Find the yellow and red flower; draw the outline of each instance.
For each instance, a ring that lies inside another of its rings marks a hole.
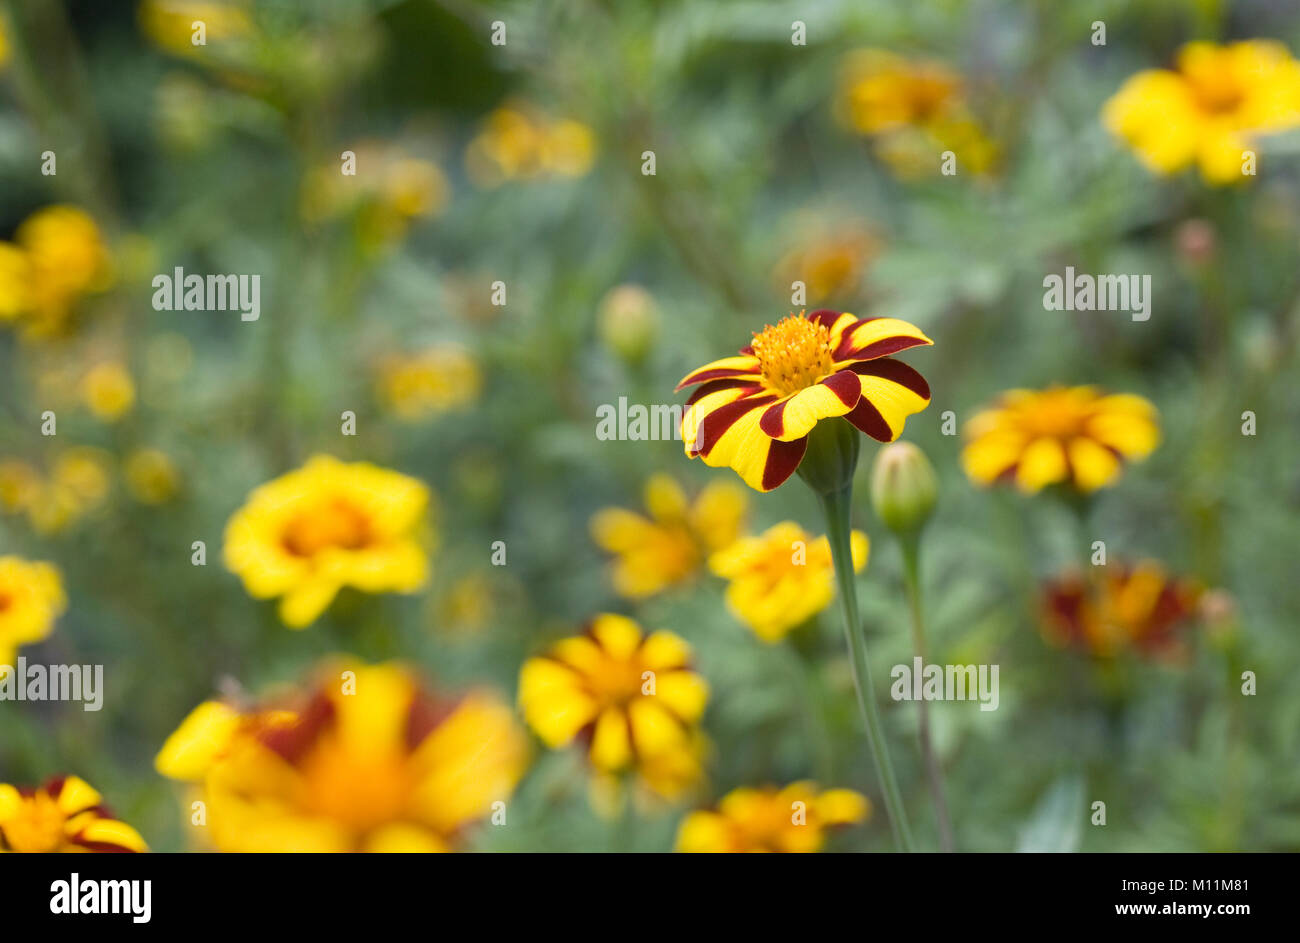
[[[52,778],[36,789],[21,789],[10,784],[0,784],[0,852],[37,853],[135,853],[148,851],[146,844],[136,830],[115,818],[103,804],[99,793],[85,781],[74,776]]]
[[[747,504],[744,489],[729,482],[712,482],[691,502],[677,482],[665,475],[654,475],[646,482],[644,497],[646,516],[621,508],[604,508],[591,517],[591,531],[596,544],[616,557],[611,573],[616,591],[631,599],[645,598],[689,580],[698,571],[707,553],[729,545],[739,535]]]
[[[824,846],[829,828],[860,823],[870,817],[870,802],[858,792],[845,789],[820,791],[813,782],[797,782],[779,790],[774,787],[736,789],[722,799],[715,810],[698,811],[687,816],[680,826],[677,842],[678,852],[705,853],[782,852],[795,853],[819,852]]]
[[[1155,449],[1160,439],[1156,408],[1147,400],[1134,394],[1105,394],[1091,386],[1066,387],[1056,386],[1040,391],[1015,389],[1002,394],[996,406],[975,415],[964,429],[968,442],[960,459],[969,478],[981,486],[1011,480],[1023,492],[1034,493],[1051,484],[1065,483],[1086,495],[1115,482],[1120,475],[1125,461],[1143,459]]]
[[[1047,583],[1042,592],[1043,633],[1051,642],[1106,658],[1129,649],[1143,655],[1178,657],[1186,647],[1185,629],[1197,618],[1204,589],[1196,582],[1172,577],[1157,561],[1145,560],[1134,564],[1110,563],[1092,583],[1073,573]]]
[[[507,801],[528,763],[527,739],[508,705],[490,691],[475,691],[455,700],[428,693],[413,672],[398,664],[367,666],[340,660],[324,668],[314,684],[257,709],[243,710],[215,700],[199,705],[165,743],[154,764],[164,776],[197,784],[207,809],[207,835],[215,849],[227,852],[436,852],[456,849],[466,826],[489,815],[494,803]]]
[[[226,524],[224,554],[226,566],[243,580],[246,590],[256,598],[280,597],[279,616],[291,629],[309,626],[329,605],[345,585],[367,592],[415,592],[427,577],[427,557],[416,536],[430,500],[430,490],[419,480],[366,463],[344,463],[328,456],[314,456],[306,465],[258,487]]]
[[[649,785],[677,791],[698,777],[700,749],[697,726],[708,699],[708,684],[690,668],[691,649],[679,636],[663,630],[644,635],[635,621],[619,615],[603,614],[594,618],[585,634],[560,640],[546,654],[525,661],[519,679],[519,704],[527,722],[549,748],[559,749],[576,740],[582,741],[597,773],[637,772]]]
[[[902,431],[906,418],[929,405],[930,387],[916,370],[889,355],[933,342],[911,323],[891,318],[866,318],[822,309],[807,315],[792,315],[754,335],[753,342],[737,355],[709,363],[687,375],[676,389],[695,386],[681,424],[687,456],[700,456],[709,466],[733,468],[749,486],[764,492],[778,487],[797,469],[806,451],[808,435],[820,419],[842,417],[863,432],[881,441],[894,441]]]
[[[1131,77],[1105,105],[1101,117],[1109,130],[1129,143],[1146,166],[1157,173],[1170,174],[1197,163],[1205,180],[1216,185],[1243,181],[1244,153],[1251,148],[1256,137],[1300,127],[1300,65],[1285,46],[1274,41],[1250,40],[1219,46],[1206,42],[1187,43],[1178,53],[1176,70],[1160,69],[1145,70]]]

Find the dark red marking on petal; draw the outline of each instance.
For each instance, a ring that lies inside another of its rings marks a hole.
[[[84,832],[68,839],[69,843],[74,844],[78,847],[90,852],[101,853],[137,853],[135,849],[108,842],[97,842],[87,840],[81,837]]]
[[[457,709],[460,702],[452,698],[438,698],[423,689],[417,689],[414,695],[408,712],[405,736],[407,749],[414,752],[423,741]]]
[[[889,442],[893,440],[893,434],[883,417],[866,396],[862,396],[859,400],[857,406],[843,417],[851,423],[862,432],[881,442]]]
[[[861,384],[858,374],[850,370],[842,370],[818,382],[830,389],[846,406],[852,406],[856,404],[861,395]]]
[[[771,490],[782,484],[794,473],[804,456],[807,446],[807,436],[788,442],[776,441],[772,442],[763,473],[762,486],[764,490]]]
[[[846,368],[862,376],[874,376],[889,380],[898,384],[927,400],[931,398],[930,387],[922,375],[912,367],[900,361],[887,358],[853,364]]]
[[[271,728],[261,731],[258,738],[264,745],[291,764],[295,763],[304,756],[323,729],[335,719],[335,706],[326,694],[322,692],[315,695],[295,723],[280,727]]]
[[[701,370],[690,374],[677,385],[674,392],[679,391],[686,387],[711,380],[739,377],[749,377],[758,375],[760,367],[756,364],[749,368],[717,368]]]
[[[897,334],[892,337],[885,337],[857,349],[850,347],[848,342],[842,341],[831,356],[837,361],[844,360],[874,360],[878,357],[885,357],[913,347],[927,347],[930,342],[917,337],[909,337],[904,334]]]
[[[833,325],[843,313],[829,309],[819,309],[810,313],[806,317],[807,320],[816,322],[822,325],[829,331]]]
[[[760,429],[769,436],[775,439],[780,437],[784,432],[784,424],[783,417],[786,406],[793,397],[787,397],[778,401],[764,410],[759,422]]]
[[[694,453],[706,456],[736,421],[755,409],[775,401],[777,397],[770,395],[765,396],[748,396],[741,399],[721,406],[701,419],[698,425]]]
[[[746,387],[750,388],[748,395],[761,390],[761,384],[748,379],[737,378],[710,381],[692,391],[686,402],[687,407],[692,405],[704,396],[727,389],[738,389]]]

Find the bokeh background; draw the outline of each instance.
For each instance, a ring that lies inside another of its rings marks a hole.
[[[328,652],[413,662],[444,688],[486,683],[513,697],[522,661],[604,610],[686,637],[710,686],[708,777],[679,800],[646,804],[625,847],[668,851],[682,814],[739,786],[807,779],[864,791],[878,806],[870,821],[837,836],[833,848],[891,848],[833,608],[778,646],[762,643],[723,605],[724,582],[707,571],[643,600],[620,597],[589,521],[601,507],[640,509],[647,476],[666,472],[692,493],[732,472],[686,461],[680,442],[598,440],[600,404],[677,402],[675,381],[791,311],[791,281],[808,284],[808,305],[908,319],[936,341],[906,357],[931,383],[933,404],[906,426],[940,473],[941,501],[925,536],[924,584],[932,662],[1000,664],[1000,709],[939,702],[932,715],[961,850],[1294,850],[1300,846],[1300,617],[1297,333],[1300,328],[1300,139],[1270,137],[1257,179],[1216,189],[1191,172],[1159,178],[1102,127],[1101,106],[1137,70],[1168,65],[1184,41],[1271,37],[1300,49],[1300,11],[1287,2],[1005,0],[567,3],[17,0],[4,6],[0,102],[0,236],[50,205],[79,207],[101,232],[109,261],[57,318],[0,323],[0,552],[57,565],[70,603],[48,640],[22,649],[28,659],[105,665],[106,706],[0,703],[0,782],[35,783],[62,771],[85,776],[157,851],[188,848],[182,792],[152,769],[157,748],[196,703],[232,686],[254,693],[298,676]],[[1150,558],[1216,592],[1213,616],[1187,625],[1180,658],[1096,657],[1048,643],[1041,630],[1040,585],[1082,558],[1077,522],[1063,503],[968,482],[942,415],[962,423],[1004,389],[1084,382],[1148,397],[1161,411],[1162,445],[1097,499],[1089,534],[1118,558]],[[344,592],[310,629],[290,631],[221,564],[222,529],[252,489],[321,453],[396,469],[432,487],[430,584],[411,596]],[[870,508],[866,443],[854,520],[873,540],[859,589],[893,754],[921,846],[935,847],[911,705],[882,700],[890,666],[912,657],[897,548]],[[539,749],[513,803],[510,827],[477,832],[470,846],[496,850],[603,849],[614,826],[593,801],[580,751]],[[941,65],[960,81],[961,126],[865,134],[842,107],[852,56],[867,48]],[[1042,278],[1069,265],[1082,272],[1151,273],[1153,316],[1043,310]],[[193,273],[261,273],[261,314],[154,311],[150,279],[178,265]],[[750,532],[790,519],[820,533],[812,496],[797,481],[769,495],[748,494]],[[190,45],[191,19],[207,18],[208,45]],[[1087,825],[1087,804],[1106,801],[1106,827]],[[952,148],[960,172],[940,175],[938,152]],[[343,150],[358,154],[357,178],[338,173]],[[43,411],[57,411],[58,436],[39,434]],[[206,541],[208,565],[191,565],[192,541]],[[1240,694],[1243,670],[1257,672],[1258,694]],[[57,175],[41,174],[42,151],[57,152]],[[342,411],[355,412],[358,435],[340,434]],[[506,45],[491,45],[492,20],[506,22]],[[506,541],[508,565],[491,565],[495,540]],[[1244,410],[1256,413],[1257,435],[1240,434]],[[791,44],[793,21],[806,23],[807,45]]]

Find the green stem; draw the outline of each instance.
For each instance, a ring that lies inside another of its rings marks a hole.
[[[887,813],[896,844],[900,851],[910,852],[914,850],[913,841],[885,740],[875,701],[864,634],[859,616],[851,549],[851,521],[850,512],[852,487],[851,482],[841,489],[817,494],[826,520],[827,531],[839,593],[843,621],[851,657],[851,666],[860,710],[865,724],[868,742],[882,788]]]
[[[941,850],[950,853],[954,851],[954,838],[943,786],[942,773],[932,743],[928,702],[923,698],[916,698],[919,716],[919,738],[925,765],[928,784],[935,810]],[[913,641],[915,653],[924,665],[927,656],[920,586],[920,542],[918,532],[899,539],[902,552],[904,581],[911,615]]]

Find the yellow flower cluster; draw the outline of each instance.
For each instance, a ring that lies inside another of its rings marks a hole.
[[[557,641],[545,654],[529,659],[522,667],[519,682],[519,705],[527,722],[549,748],[560,748],[580,739],[593,766],[600,774],[636,773],[654,792],[673,799],[702,776],[703,743],[698,724],[708,699],[709,689],[704,679],[690,668],[691,649],[678,635],[662,630],[645,635],[638,624],[622,615],[602,614],[594,618],[585,634]]]
[[[441,344],[410,354],[394,354],[384,358],[378,366],[378,389],[380,397],[400,420],[417,421],[470,404],[478,397],[482,384],[482,374],[475,358],[465,348],[450,344]]]
[[[114,818],[103,805],[101,795],[84,780],[74,776],[53,778],[36,789],[24,790],[8,783],[0,783],[0,852],[21,853],[103,853],[144,852],[148,850],[144,841],[134,828]]]
[[[619,508],[607,508],[598,512],[590,522],[594,541],[616,558],[611,571],[615,590],[631,599],[645,598],[688,581],[698,573],[707,555],[728,545],[739,536],[748,503],[744,490],[728,482],[712,482],[691,502],[681,487],[669,476],[658,474],[647,480],[644,492],[645,515]]]
[[[589,172],[595,160],[596,146],[594,132],[586,125],[572,119],[554,119],[527,105],[516,104],[500,107],[489,114],[466,150],[466,166],[471,179],[480,186],[493,187],[512,180],[527,180],[550,176],[581,177]]]
[[[315,456],[301,468],[259,486],[226,525],[224,552],[226,566],[243,580],[246,590],[256,598],[280,597],[279,616],[288,627],[303,628],[320,616],[343,587],[350,586],[365,592],[414,592],[425,582],[428,567],[426,554],[417,537],[431,498],[429,489],[420,481],[367,463],[344,463],[328,456]]]
[[[867,799],[855,791],[844,789],[821,791],[812,782],[797,782],[779,790],[773,787],[736,789],[722,799],[715,810],[697,811],[687,816],[680,826],[677,839],[677,851],[691,853],[738,853],[761,852],[809,853],[820,851],[827,842],[829,828],[865,822],[872,809]]]
[[[26,336],[43,337],[58,333],[64,328],[76,302],[85,294],[104,290],[110,284],[112,276],[109,254],[98,227],[89,215],[76,207],[55,205],[36,212],[19,225],[13,242],[0,242],[0,320],[16,323]]]
[[[1254,173],[1247,152],[1252,150],[1258,137],[1300,127],[1300,65],[1283,45],[1274,41],[1252,40],[1219,46],[1206,42],[1190,42],[1179,51],[1175,70],[1153,69],[1134,74],[1106,104],[1101,117],[1110,131],[1127,142],[1147,167],[1160,174],[1173,174],[1195,163],[1206,181],[1215,184],[1239,183]]]
[[[0,512],[26,515],[34,531],[45,535],[59,533],[103,504],[111,485],[110,457],[104,451],[90,447],[73,447],[60,452],[54,459],[48,473],[43,473],[29,463],[18,460],[0,460]]]
[[[0,556],[0,665],[13,666],[16,653],[19,646],[43,640],[52,632],[55,620],[66,609],[66,600],[59,571],[50,563],[28,561],[15,556]]]
[[[787,521],[771,527],[761,535],[744,537],[709,558],[709,567],[717,575],[730,581],[726,594],[727,607],[764,642],[775,643],[831,604],[835,597],[835,579],[829,543],[825,536],[814,538],[795,522]],[[865,534],[855,530],[850,537],[854,570],[861,571],[868,561],[869,541]]]
[[[1042,391],[1014,390],[1003,393],[994,407],[979,413],[964,427],[968,442],[961,456],[966,474],[977,484],[988,485],[1000,481],[1013,481],[1019,490],[1031,494],[1053,484],[1064,484],[1085,495],[1116,482],[1126,461],[1143,460],[1160,443],[1156,408],[1144,398],[1130,394],[1104,394],[1092,386],[1066,387],[1055,386]]]
[[[940,152],[950,150],[964,169],[977,175],[991,171],[997,159],[997,148],[971,113],[962,77],[940,62],[910,59],[884,50],[868,49],[853,53],[842,63],[837,104],[839,119],[856,133],[872,138],[879,156],[900,176],[910,178],[937,173],[941,167]]]
[[[305,176],[301,202],[303,217],[312,222],[348,214],[353,214],[358,239],[363,247],[376,249],[403,239],[414,220],[435,216],[444,209],[450,199],[450,185],[441,169],[431,161],[411,156],[396,146],[367,140],[352,148],[352,172],[344,174],[338,162],[316,167]]]

